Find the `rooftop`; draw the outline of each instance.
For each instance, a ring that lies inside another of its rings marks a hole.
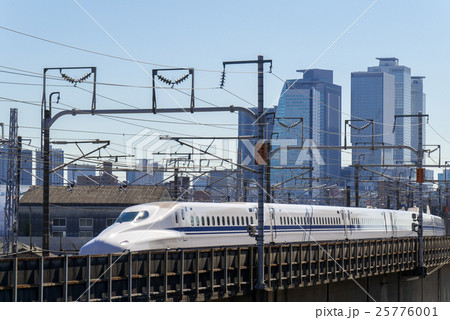
[[[165,186],[128,186],[125,188],[120,188],[116,185],[108,185],[106,186],[76,186],[71,189],[65,186],[50,186],[50,203],[54,205],[92,205],[115,206],[128,206],[145,203],[161,201],[172,201],[171,196]],[[20,198],[20,205],[42,205],[43,197],[43,191],[42,187],[33,186]]]

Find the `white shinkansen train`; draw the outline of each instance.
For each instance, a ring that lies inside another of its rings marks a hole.
[[[157,202],[129,207],[123,211],[114,223],[80,249],[80,255],[87,255],[116,253],[128,250],[133,251],[174,248],[189,248],[242,245],[254,245],[256,240],[250,234],[257,224],[257,203],[205,203],[183,202]],[[264,243],[277,243],[351,239],[371,239],[418,236],[412,229],[414,222],[414,212],[384,209],[284,204],[274,204],[266,203],[264,210]],[[439,236],[445,233],[444,223],[442,219],[430,214],[423,214],[423,236]]]

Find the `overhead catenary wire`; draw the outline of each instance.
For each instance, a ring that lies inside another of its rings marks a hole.
[[[75,50],[96,55],[102,56],[110,58],[124,61],[129,62],[137,62],[141,64],[167,68],[187,68],[189,67],[176,66],[156,63],[147,61],[139,60],[113,55],[106,53],[101,52],[87,49],[71,45],[41,37],[20,31],[0,25],[0,29],[2,29],[9,32],[14,33],[37,40],[45,42]],[[218,73],[222,73],[222,70],[219,70],[196,68],[196,71]],[[233,71],[228,73],[248,73],[253,74],[258,72]]]

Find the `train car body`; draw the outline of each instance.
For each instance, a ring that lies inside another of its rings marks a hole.
[[[257,224],[257,203],[205,203],[183,202],[158,202],[129,207],[122,212],[115,223],[82,247],[80,251],[82,255],[104,254],[131,251],[174,248],[190,248],[245,245],[254,245],[256,240],[250,234]],[[366,208],[280,204],[267,203],[264,209],[264,243],[280,243],[342,240],[347,239],[374,239],[396,237],[409,237],[418,235],[412,229],[413,213],[408,211]],[[423,214],[423,236],[439,236],[445,233],[444,223],[442,219],[430,214]]]

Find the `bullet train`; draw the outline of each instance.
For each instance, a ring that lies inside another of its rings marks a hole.
[[[257,225],[257,203],[156,202],[129,207],[122,212],[114,223],[82,247],[79,254],[84,255],[106,254],[119,252],[174,248],[189,248],[242,245],[255,245],[254,233]],[[384,209],[284,204],[276,204],[266,203],[264,209],[264,243],[327,241],[347,239],[371,239],[418,236],[413,227],[417,222],[417,212]],[[423,213],[423,236],[437,236],[444,235],[445,229],[443,220],[437,216]]]

